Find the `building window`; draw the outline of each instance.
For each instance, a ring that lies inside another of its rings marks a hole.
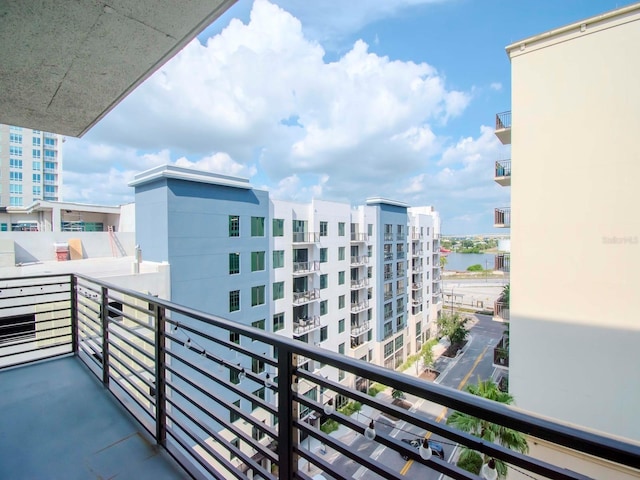
[[[22,144],[23,137],[22,134],[12,133],[10,133],[10,142],[13,143]]]
[[[344,247],[339,247],[338,250],[338,260],[341,261],[345,260],[346,252],[346,248]]]
[[[238,253],[230,253],[229,256],[229,274],[239,274],[240,272],[240,254]]]
[[[373,224],[368,224],[367,227],[368,235],[369,237],[373,236]]]
[[[278,313],[273,316],[273,331],[276,332],[283,329],[284,327],[284,313]]]
[[[257,271],[261,271],[265,269],[265,251],[260,251],[258,252],[251,252],[251,271],[253,272]]]
[[[265,330],[265,321],[264,319],[260,319],[262,320],[258,320],[251,323],[252,327],[255,328],[262,330]]]
[[[341,309],[345,307],[345,295],[342,295],[338,297],[338,304],[339,304],[338,308]]]
[[[32,170],[35,171],[41,171],[41,167],[42,165],[40,161],[33,161],[32,166]]]
[[[387,319],[393,316],[393,310],[392,303],[390,302],[385,304],[384,305],[384,318]]]
[[[384,345],[384,356],[385,358],[388,357],[393,354],[394,351],[393,346],[393,341],[389,342]]]
[[[367,267],[367,278],[371,279],[372,277],[372,267]]]
[[[236,384],[236,385],[240,383],[240,375],[239,377],[240,372],[234,369],[230,369],[229,372],[229,379],[231,383]]]
[[[345,282],[345,271],[342,271],[338,272],[338,285],[343,285]]]
[[[10,199],[10,206],[21,206],[23,205],[23,201],[22,197],[15,197],[11,196]]]
[[[241,417],[236,411],[232,410],[230,410],[230,423],[233,423],[241,418]],[[237,400],[232,403],[239,409],[240,407],[240,400]]]
[[[42,191],[41,186],[35,185],[33,186],[33,190],[32,192],[34,196],[38,196],[38,197],[42,195]]]
[[[251,217],[251,237],[264,237],[264,217]]]
[[[20,159],[10,158],[10,168],[17,169],[22,169],[23,167],[23,161]]]
[[[343,354],[344,356],[345,352],[345,343],[340,343],[338,349],[338,353]]]
[[[273,300],[276,300],[284,298],[284,281],[280,281],[282,282],[277,282],[273,283]]]
[[[254,306],[263,305],[265,302],[265,285],[257,286],[251,288],[251,305]]]
[[[321,221],[320,224],[320,236],[327,236],[328,232],[328,222],[325,221]]]
[[[261,374],[264,370],[264,362],[258,359],[254,358],[252,358],[252,372],[256,374]]]
[[[234,438],[230,443],[238,450],[240,449],[240,442],[238,438]],[[230,460],[232,460],[236,458],[236,454],[232,451],[230,451]]]
[[[322,263],[326,263],[328,260],[328,248],[321,248],[320,251],[320,262]]]
[[[320,330],[320,342],[326,341],[328,338],[328,328],[327,326],[323,326]]]
[[[32,179],[33,183],[41,183],[41,174],[39,173],[35,173],[33,174],[32,175]]]
[[[282,237],[284,234],[284,219],[273,219],[273,236],[276,237]]]
[[[345,319],[340,319],[338,323],[338,333],[343,333],[345,330]]]
[[[45,140],[45,145],[48,146],[55,146],[55,138],[46,137]]]
[[[36,159],[40,159],[41,157],[41,150],[39,149],[32,149],[32,157]]]
[[[338,373],[338,381],[340,381],[344,380],[345,376],[345,372],[343,370],[339,370]]]
[[[22,156],[22,151],[23,153],[22,147],[14,146],[10,146],[9,151],[11,156]]]
[[[399,335],[395,340],[395,349],[396,351],[402,348],[403,346],[403,335]]]
[[[235,291],[230,291],[229,296],[229,311],[231,312],[238,311],[240,308],[240,291],[238,290],[233,290]]]
[[[262,400],[266,399],[265,398],[265,389],[266,388],[262,387],[261,388],[253,392],[253,395],[258,398]],[[260,407],[260,404],[257,402],[252,402],[252,411]]]
[[[390,322],[388,322],[384,324],[384,338],[387,338],[392,335],[392,323]]]
[[[41,138],[39,137],[33,137],[32,140],[32,145],[35,146],[41,146]]]
[[[283,268],[284,266],[284,250],[277,250],[273,251],[273,268]]]
[[[328,300],[324,300],[320,302],[320,315],[326,315],[328,312]]]
[[[328,274],[324,274],[320,275],[320,289],[326,289],[328,286]]]
[[[239,237],[240,233],[240,219],[238,215],[231,215],[228,217],[229,223],[229,237]]]
[[[343,222],[339,222],[338,225],[338,235],[342,237],[345,236],[345,223]]]
[[[240,344],[240,334],[236,332],[230,332],[229,335],[229,341],[236,344]]]

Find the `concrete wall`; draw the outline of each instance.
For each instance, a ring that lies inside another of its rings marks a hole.
[[[640,334],[637,307],[640,290],[637,277],[640,267],[640,216],[636,211],[640,173],[640,114],[640,54],[640,12],[580,28],[515,49],[512,55],[512,195],[511,334],[510,389],[520,407],[571,422],[640,441],[640,382],[638,374]]]
[[[80,239],[82,242],[84,258],[113,257],[110,238],[108,232],[0,232],[0,241],[14,241],[15,259],[15,264],[57,260],[54,243],[65,243],[72,239]],[[122,249],[116,247],[117,256],[131,256],[134,252],[135,233],[114,233],[115,237]]]

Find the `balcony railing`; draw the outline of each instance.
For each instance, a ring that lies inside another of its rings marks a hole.
[[[417,241],[423,239],[423,234],[418,232],[413,232],[412,231],[411,236],[412,241]]]
[[[399,480],[407,477],[369,453],[381,445],[456,480],[477,478],[453,464],[434,456],[424,461],[418,452],[379,426],[378,413],[406,422],[405,431],[413,431],[419,440],[428,432],[505,462],[531,476],[561,479],[585,479],[582,475],[567,469],[561,456],[557,458],[558,465],[525,455],[458,430],[420,411],[409,411],[352,388],[351,381],[336,381],[341,373],[371,381],[520,432],[533,441],[540,439],[574,455],[577,451],[614,464],[612,468],[637,467],[640,463],[638,448],[619,439],[561,423],[314,346],[81,275],[54,275],[2,279],[0,309],[8,318],[19,315],[22,320],[11,323],[5,321],[0,328],[0,369],[63,355],[73,355],[104,384],[104,394],[112,394],[146,430],[159,447],[169,452],[185,471],[185,478],[307,478],[307,462],[327,476],[344,479],[352,476],[299,438],[301,433],[379,477]],[[298,417],[304,407],[323,422],[331,418],[352,434],[366,434],[373,448],[354,449],[341,438],[326,434]],[[323,403],[304,395],[311,388],[323,389],[368,407],[375,417],[347,416],[337,411],[325,409]],[[326,365],[321,374],[301,368],[301,360]],[[64,432],[50,431],[50,439]],[[252,429],[266,440],[256,440]]]
[[[509,348],[507,343],[503,337],[494,349],[493,360],[494,366],[505,368],[509,368]]]
[[[433,294],[432,295],[432,304],[435,304],[433,305],[440,303],[442,300],[441,296],[439,293],[435,293]]]
[[[351,303],[351,313],[358,313],[365,310],[369,308],[369,303],[368,301],[364,301],[362,302],[355,302]]]
[[[412,298],[411,303],[412,301],[412,305],[419,305],[423,303],[423,298],[421,297],[414,297],[416,298]]]
[[[412,271],[415,272],[422,272],[423,270],[423,265],[421,264],[415,264],[417,265],[412,265]]]
[[[385,252],[384,255],[384,261],[390,261],[394,259],[393,253],[391,252]]]
[[[297,274],[301,275],[316,272],[320,270],[320,261],[310,261],[306,262],[293,262],[293,275]]]
[[[385,271],[384,274],[384,279],[385,281],[393,279],[393,272],[391,271]]]
[[[360,255],[358,256],[351,256],[351,265],[363,265],[368,264],[370,258],[366,255]]]
[[[511,143],[511,111],[508,111],[496,114],[496,129],[495,133],[502,143],[506,145]]]
[[[318,243],[320,238],[319,233],[315,232],[293,232],[292,243]]]
[[[352,322],[351,325],[351,336],[359,336],[371,329],[371,325],[369,321],[363,321],[365,322],[360,322],[356,323]]]
[[[293,292],[293,305],[300,305],[304,304],[320,299],[320,290],[316,288],[307,291],[299,292]]]
[[[494,270],[505,272],[510,272],[510,254],[499,254],[495,256],[495,266]]]
[[[404,233],[397,233],[396,236],[396,240],[398,241],[402,241],[406,239],[406,234]]]
[[[384,233],[384,241],[392,241],[394,240],[394,236],[393,233]]]
[[[502,160],[496,161],[495,166],[495,181],[499,184],[503,186],[509,186],[511,183],[511,159]]]
[[[414,290],[417,290],[422,289],[423,285],[423,283],[421,282],[414,282],[411,287],[413,291]]]
[[[358,243],[366,242],[368,239],[368,235],[364,233],[351,233],[351,242]]]
[[[369,286],[369,281],[368,277],[363,279],[355,280],[351,280],[351,289],[355,290],[364,288]]]
[[[423,254],[423,250],[416,250],[412,251],[412,256],[416,257],[418,256],[422,256]]]
[[[294,335],[301,335],[317,329],[321,326],[319,316],[310,316],[303,318],[299,318],[293,322],[293,331]]]
[[[494,216],[494,227],[499,228],[510,228],[510,207],[505,207],[503,208],[496,208]]]
[[[494,314],[493,316],[495,320],[509,321],[510,317],[509,310],[509,306],[506,302],[500,301],[494,301]]]

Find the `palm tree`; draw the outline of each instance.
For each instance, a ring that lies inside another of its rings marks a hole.
[[[519,432],[464,413],[455,411],[447,420],[447,424],[490,442],[497,443],[507,448],[523,453],[528,453],[528,446],[525,436]],[[465,390],[470,393],[490,400],[509,405],[513,403],[513,397],[507,393],[500,391],[497,384],[491,380],[479,380],[477,385],[468,385]],[[463,446],[458,466],[479,475],[480,468],[476,466],[487,462],[489,458],[482,458],[480,454]],[[507,467],[505,463],[499,460],[495,460],[497,473],[500,479],[506,478],[507,472]]]
[[[448,260],[445,255],[441,255],[440,258],[440,266],[444,271],[446,264],[447,266]]]

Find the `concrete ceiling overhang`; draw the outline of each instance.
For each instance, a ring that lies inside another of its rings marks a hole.
[[[40,0],[8,0],[0,3],[0,123],[25,127],[79,137],[85,133],[141,83],[233,4],[237,0]]]

